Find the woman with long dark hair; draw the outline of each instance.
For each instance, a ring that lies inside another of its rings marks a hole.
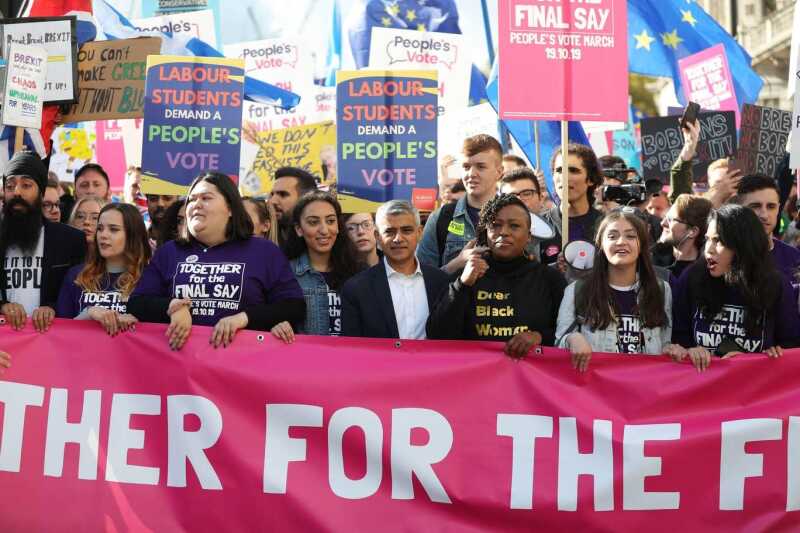
[[[126,302],[133,291],[151,257],[146,227],[137,208],[128,204],[112,203],[104,206],[99,213],[96,233],[86,263],[72,268],[67,274],[61,289],[56,309],[57,316],[63,318],[92,319],[102,324],[107,333],[112,336],[133,326],[138,320],[132,315],[127,313]]]
[[[793,300],[791,287],[776,269],[769,251],[768,239],[758,218],[750,209],[736,205],[724,205],[710,214],[704,251],[704,261],[697,261],[683,273],[675,286],[673,341],[676,345],[668,352],[678,361],[688,356],[699,371],[707,370],[713,355],[725,358],[744,352],[758,353],[763,352],[772,357],[780,357],[783,348],[797,346],[800,335],[800,320]]]
[[[595,240],[597,250],[593,267],[587,278],[572,283],[567,288],[560,306],[557,331],[558,345],[570,350],[574,367],[580,371],[586,371],[592,352],[662,354],[671,337],[671,293],[669,285],[658,277],[654,270],[649,252],[649,233],[646,224],[631,207],[613,210],[601,220]]]
[[[504,194],[489,200],[481,210],[476,234],[478,247],[474,248],[467,260],[466,265],[435,305],[428,319],[427,332],[429,339],[497,340],[505,342],[505,354],[514,357],[523,357],[535,345],[553,345],[557,314],[566,283],[563,277],[558,271],[539,262],[530,260],[526,248],[530,239],[531,217],[525,204],[514,195]]]
[[[305,320],[299,325],[298,332],[316,335],[339,335],[341,331],[341,288],[347,280],[361,269],[352,241],[347,237],[340,205],[333,195],[319,190],[301,196],[293,211],[294,230],[286,245],[286,252],[295,275],[302,289],[306,304]],[[294,338],[294,329],[288,320],[277,325],[271,330],[275,336],[290,344]]]
[[[128,310],[142,321],[170,323],[167,333],[171,349],[180,349],[187,339],[193,324],[214,326],[210,341],[215,347],[230,345],[237,331],[243,329],[268,330],[279,322],[301,320],[306,310],[301,291],[285,257],[271,241],[252,237],[253,227],[236,186],[228,176],[212,171],[197,177],[188,188],[186,210],[186,226],[177,240],[168,242],[157,250],[129,301]]]

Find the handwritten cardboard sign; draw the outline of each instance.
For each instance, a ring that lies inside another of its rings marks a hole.
[[[259,147],[251,171],[241,180],[241,188],[245,194],[254,195],[265,194],[271,191],[275,172],[279,167],[288,166],[301,168],[316,176],[322,177],[326,154],[330,153],[335,159],[336,141],[336,129],[332,121],[298,126],[276,130],[258,132],[256,140]]]
[[[683,134],[680,127],[680,117],[674,116],[647,118],[641,121],[642,166],[645,179],[660,179],[666,181],[671,167],[677,159],[684,144]],[[704,177],[709,164],[715,160],[735,154],[737,143],[734,111],[723,112],[705,112],[698,115],[700,126],[700,135],[694,162],[694,177],[699,178]]]
[[[767,107],[745,104],[742,111],[741,127],[739,145],[736,155],[737,166],[746,174],[756,173],[774,176],[779,165],[784,156],[789,135],[792,128],[792,112]]]
[[[65,122],[130,118],[139,118],[143,116],[146,67],[147,56],[159,54],[162,39],[155,37],[92,42],[84,44],[78,52],[78,74],[79,82],[78,101],[63,118]]]
[[[44,87],[46,82],[47,60],[47,52],[40,46],[31,46],[14,44],[9,47],[8,66],[6,70],[6,77],[2,113],[2,123],[5,125],[39,129],[41,127]]]
[[[14,19],[3,19],[0,25],[2,56],[8,58],[8,47],[13,44],[42,46],[48,54],[47,75],[44,90],[44,103],[57,104],[75,103],[77,96],[77,55],[76,16],[67,17],[37,17]]]

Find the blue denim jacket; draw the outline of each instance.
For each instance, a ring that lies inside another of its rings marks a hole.
[[[426,222],[422,238],[417,249],[417,255],[420,263],[437,268],[441,268],[457,256],[463,249],[466,244],[476,236],[476,230],[467,212],[467,207],[466,195],[456,203],[442,255],[440,257],[437,232],[436,230],[437,222],[441,213],[441,208],[432,213]]]
[[[299,257],[290,261],[291,267],[302,290],[306,306],[306,314],[304,322],[299,325],[298,333],[317,335],[328,335],[330,330],[330,321],[328,303],[328,286],[322,274],[316,271],[311,267],[308,255],[305,253]]]

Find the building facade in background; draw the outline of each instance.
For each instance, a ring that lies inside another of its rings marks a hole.
[[[752,57],[752,65],[765,82],[759,97],[758,104],[788,110],[792,110],[793,102],[787,93],[787,85],[789,70],[789,62],[795,4],[795,0],[696,0],[699,4],[739,41]]]

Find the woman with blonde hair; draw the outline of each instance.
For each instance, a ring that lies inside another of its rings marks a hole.
[[[85,233],[88,247],[91,248],[94,240],[97,228],[100,211],[107,203],[104,199],[94,196],[86,196],[76,201],[71,212],[69,220],[69,225],[84,232]]]
[[[127,301],[152,255],[144,222],[136,207],[128,204],[106,204],[101,210],[98,218],[96,237],[93,242],[89,258],[84,265],[78,265],[68,272],[60,293],[56,309],[57,316],[63,318],[92,319],[102,324],[107,333],[112,336],[128,329],[136,323],[136,318],[127,313]]]

